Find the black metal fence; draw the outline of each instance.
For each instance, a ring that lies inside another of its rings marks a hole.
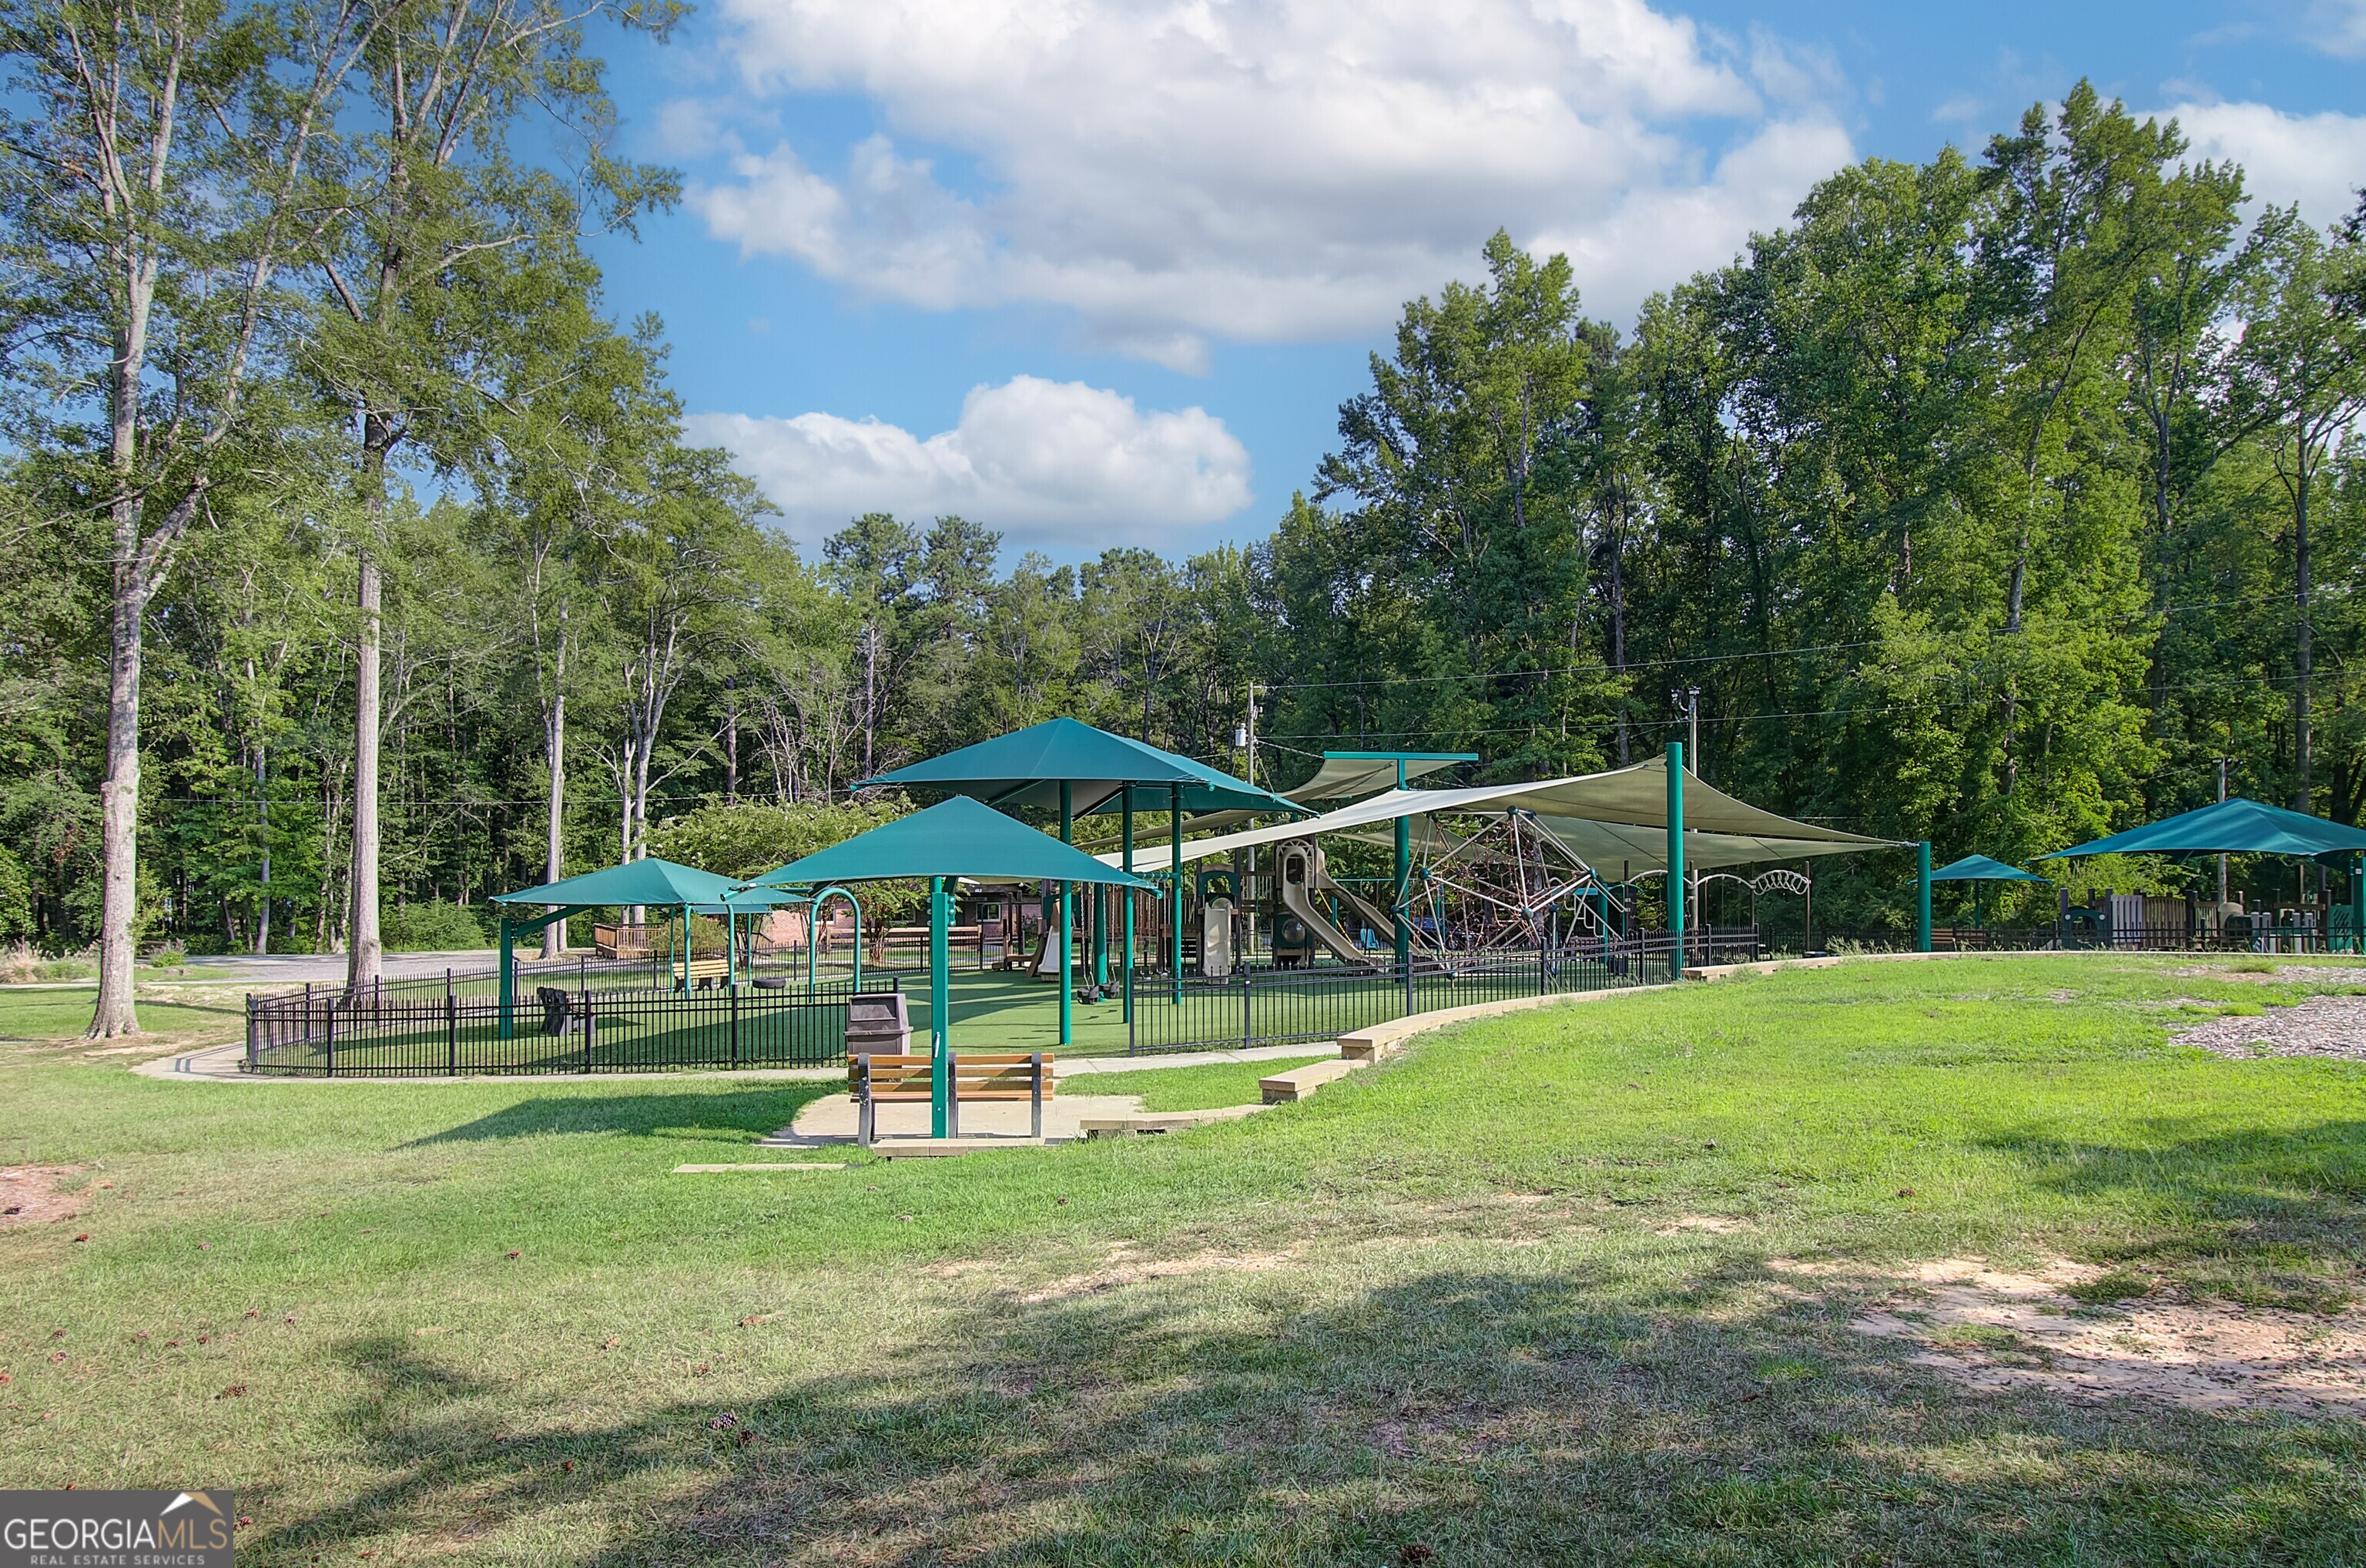
[[[395,982],[357,992],[322,988],[247,999],[246,1070],[265,1075],[383,1077],[654,1071],[682,1068],[823,1066],[843,1062],[847,998],[856,989],[849,979],[789,984],[683,990],[669,985],[596,987],[586,981],[573,988],[552,985],[559,965],[520,966],[506,1029],[498,993],[487,995],[479,975],[425,983]],[[895,976],[865,977],[862,991],[896,990]]]
[[[1665,982],[1674,942],[1663,931],[1538,952],[1483,954],[1450,965],[1417,959],[1408,974],[1390,962],[1367,967],[1322,963],[1306,969],[1246,968],[1222,978],[1137,976],[1128,1054],[1319,1041],[1417,1013],[1519,998],[1619,988]],[[1684,942],[1686,966],[1751,961],[1761,951],[1755,929],[1687,931]]]

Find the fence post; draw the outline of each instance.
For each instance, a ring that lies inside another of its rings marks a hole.
[[[246,1052],[247,1066],[250,1071],[254,1070],[257,1062],[257,1018],[254,999],[252,994],[248,994],[244,1000],[246,1032]]]
[[[582,1071],[588,1075],[592,1069],[592,1062],[595,1025],[592,1010],[587,990],[583,997],[584,1004],[582,1010],[583,1060]]]
[[[325,1076],[333,1077],[335,1065],[336,998],[332,994],[326,998],[326,1058]]]
[[[447,1042],[447,1076],[456,1076],[456,1010],[452,971],[448,966],[445,973],[445,1013]]]
[[[1250,973],[1245,966],[1241,972],[1243,1000],[1243,1042],[1245,1049],[1250,1048],[1254,1042]]]
[[[739,1021],[739,990],[736,986],[729,987],[729,1033],[730,1065],[736,1070],[740,1065]]]

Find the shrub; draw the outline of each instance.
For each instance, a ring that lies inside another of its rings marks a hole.
[[[400,905],[382,916],[382,941],[387,950],[399,952],[434,951],[482,948],[488,941],[484,926],[471,908],[438,898],[420,903]]]

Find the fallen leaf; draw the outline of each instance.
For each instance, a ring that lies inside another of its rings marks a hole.
[[[283,1322],[287,1325],[294,1325],[297,1321],[296,1315],[291,1312],[284,1316]]]
[[[752,1430],[743,1429],[738,1433],[737,1442],[738,1446],[743,1447],[749,1446],[753,1442],[755,1435]]]
[[[259,1309],[248,1309],[244,1314],[244,1316],[250,1319],[259,1318]]]
[[[87,1242],[90,1238],[88,1232],[76,1235],[73,1240],[77,1243],[81,1243]]]
[[[897,1215],[898,1220],[904,1222],[912,1222],[915,1218],[914,1214],[907,1213]]]
[[[216,1396],[218,1400],[242,1397],[248,1393],[246,1384],[233,1384],[226,1387]]]
[[[51,1337],[54,1341],[67,1338],[67,1330],[61,1328],[52,1331]]]
[[[505,1255],[506,1258],[511,1259],[518,1259],[521,1256],[520,1250],[510,1250]]]
[[[67,1359],[67,1352],[61,1350],[51,1354],[49,1359],[51,1363],[62,1363]]]
[[[563,1472],[571,1473],[576,1470],[576,1462],[571,1460],[563,1461],[562,1467]]]
[[[210,1242],[200,1242],[198,1245],[198,1250],[209,1250]]]
[[[694,1366],[693,1370],[693,1376],[705,1376],[711,1371],[710,1364],[701,1363]]]
[[[1910,1187],[1898,1189],[1897,1196],[1901,1199],[1910,1199],[1917,1196],[1916,1190]]]
[[[1398,1556],[1400,1562],[1407,1564],[1433,1562],[1438,1555],[1435,1549],[1425,1543],[1407,1543],[1399,1549]]]
[[[175,1339],[166,1341],[166,1348],[179,1348],[181,1343],[178,1339]]]
[[[7,1216],[14,1216],[22,1213],[22,1205],[14,1205],[7,1208],[0,1213]]]
[[[239,1516],[236,1521],[236,1528],[244,1528],[251,1527],[254,1521],[250,1516]]]
[[[621,1336],[611,1336],[602,1346],[602,1349],[614,1349],[619,1347],[621,1340]]]
[[[132,1337],[136,1342],[144,1342],[150,1339],[151,1336],[147,1331],[138,1331]]]

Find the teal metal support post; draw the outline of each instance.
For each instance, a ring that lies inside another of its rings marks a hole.
[[[931,877],[930,959],[932,1139],[948,1136],[951,1083],[949,1010],[948,899],[943,876]]]
[[[1134,888],[1121,889],[1123,907],[1121,968],[1123,1020],[1131,1025],[1134,1013],[1134,976],[1136,948],[1136,897]],[[1133,807],[1131,786],[1121,787],[1121,869],[1130,874],[1133,872]]]
[[[1410,896],[1411,863],[1409,818],[1400,815],[1394,822],[1394,857],[1391,909],[1395,959],[1401,983],[1411,986],[1411,946]],[[1396,760],[1396,788],[1401,792],[1407,788],[1406,762],[1402,757]]]
[[[513,1037],[514,980],[514,925],[505,913],[500,920],[499,993],[499,1039],[507,1040]]]
[[[2366,953],[2366,853],[2353,857],[2350,871],[2351,935],[2350,952]]]
[[[1918,844],[1917,952],[1929,953],[1932,950],[1932,856],[1930,841],[1924,840]]]
[[[1667,781],[1666,833],[1668,923],[1672,940],[1669,979],[1681,981],[1685,964],[1684,807],[1684,749],[1681,741],[1671,741],[1666,744],[1665,758]]]
[[[1064,879],[1059,886],[1060,987],[1059,1009],[1059,1044],[1065,1048],[1072,1043],[1074,994],[1073,964],[1074,884]],[[1060,834],[1063,844],[1073,843],[1073,808],[1071,782],[1063,780],[1060,784]]]
[[[1172,963],[1172,1002],[1179,1007],[1182,1001],[1183,935],[1181,924],[1184,914],[1184,865],[1181,837],[1182,828],[1181,787],[1170,784],[1170,916]]]

